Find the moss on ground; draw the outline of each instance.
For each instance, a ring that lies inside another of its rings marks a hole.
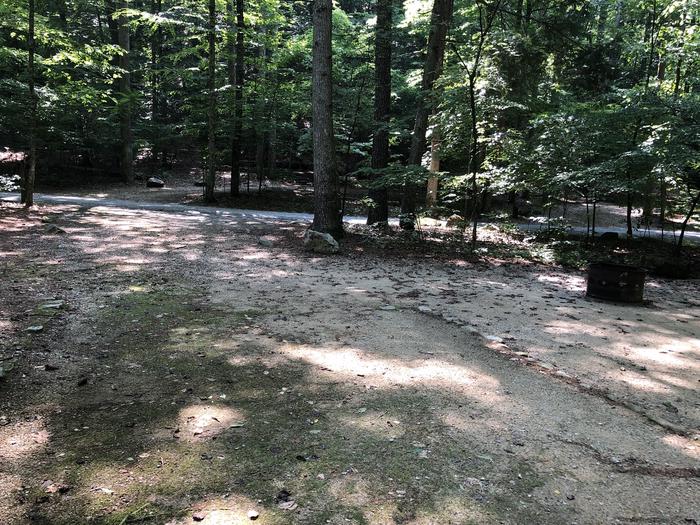
[[[71,486],[66,494],[47,496],[40,488],[29,493],[34,522],[70,525],[87,521],[107,524],[164,523],[192,512],[193,508],[211,498],[244,498],[262,514],[258,523],[408,523],[414,520],[466,523],[494,520],[518,503],[511,501],[540,483],[532,471],[523,475],[531,484],[502,494],[485,489],[528,469],[514,459],[496,469],[478,458],[479,447],[453,434],[431,415],[436,403],[452,403],[413,389],[359,392],[357,385],[320,380],[312,365],[287,358],[272,365],[261,358],[271,353],[249,341],[249,326],[267,311],[230,310],[208,304],[196,290],[171,282],[159,285],[132,285],[116,292],[107,307],[96,311],[95,334],[101,334],[97,354],[86,354],[88,383],[64,394],[62,411],[49,422],[55,449],[41,464],[43,476]],[[195,435],[186,415],[201,412],[216,431]],[[376,432],[351,422],[364,417],[375,418],[380,424]],[[401,436],[392,440],[391,422],[392,414],[401,414]],[[482,487],[465,487],[465,479],[492,478]],[[299,508],[285,511],[277,505],[286,498],[295,500]],[[368,413],[346,400],[355,396],[372,411]]]

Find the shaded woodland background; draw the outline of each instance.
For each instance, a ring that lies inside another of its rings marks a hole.
[[[663,225],[672,213],[690,219],[700,194],[699,6],[691,0],[523,0],[407,2],[343,0],[333,7],[333,122],[340,201],[350,187],[369,193],[370,219],[384,220],[388,212],[382,192],[388,189],[393,212],[446,216],[456,213],[474,220],[496,209],[513,216],[548,211],[563,201],[579,200],[591,207],[588,223],[595,220],[594,203],[605,200],[627,208],[627,230],[631,235],[633,208],[641,208],[644,225]],[[39,182],[87,180],[106,175],[129,181],[154,174],[165,178],[178,169],[209,174],[230,173],[230,194],[260,189],[266,180],[285,177],[297,180],[312,177],[312,109],[311,105],[312,7],[308,2],[271,0],[218,2],[162,1],[6,0],[0,7],[0,144],[6,148],[1,165],[6,176],[20,175],[25,154],[35,147]],[[372,146],[379,138],[388,144],[384,152]],[[445,34],[431,41],[431,28]],[[18,183],[5,177],[4,188]]]

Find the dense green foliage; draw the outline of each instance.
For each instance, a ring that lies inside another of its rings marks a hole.
[[[676,210],[686,214],[700,185],[700,7],[695,0],[460,0],[455,4],[442,75],[437,84],[431,127],[441,131],[441,206],[475,216],[482,212],[489,198],[501,196],[513,205],[537,197],[545,206],[561,198],[612,199],[629,207],[642,207],[647,220]],[[179,157],[207,158],[207,5],[189,0],[131,0],[123,12],[113,0],[37,0],[37,68],[39,173],[71,165],[117,172],[120,106],[130,102],[136,156],[167,165]],[[245,2],[245,75],[242,154],[259,172],[280,167],[311,167],[311,15],[306,1],[253,0]],[[334,14],[334,95],[336,144],[341,174],[367,175],[374,126],[372,109],[373,77],[374,2],[344,0],[337,2]],[[431,2],[421,0],[394,3],[391,144],[392,163],[378,183],[403,188],[407,179],[425,181],[426,169],[405,168],[428,32]],[[15,150],[27,150],[27,1],[5,0],[0,5],[0,145]],[[234,114],[234,89],[227,76],[236,30],[231,14],[236,7],[217,0],[217,94],[216,163],[223,168],[229,163]],[[119,90],[117,15],[127,16],[131,37],[131,89],[128,102]]]

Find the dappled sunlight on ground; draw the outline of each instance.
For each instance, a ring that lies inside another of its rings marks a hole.
[[[321,371],[335,375],[340,374],[350,378],[358,376],[381,380],[390,383],[394,386],[401,385],[420,384],[426,387],[457,389],[465,385],[476,385],[480,388],[494,392],[499,385],[498,381],[481,373],[437,359],[382,359],[358,349],[348,348],[339,348],[332,346],[312,347],[288,345],[280,348],[280,351],[295,359],[301,359],[319,367]],[[498,401],[496,396],[493,401]]]
[[[643,519],[695,517],[688,507],[697,491],[698,441],[674,433],[643,414],[662,415],[679,425],[691,426],[697,409],[698,305],[689,303],[698,284],[665,282],[650,288],[652,306],[632,308],[585,300],[583,275],[534,266],[447,264],[408,258],[312,257],[285,243],[275,223],[193,214],[104,208],[72,209],[56,221],[66,234],[46,235],[37,211],[0,248],[14,262],[7,275],[22,302],[3,311],[0,329],[15,332],[34,320],[37,300],[57,295],[67,303],[36,335],[21,334],[19,370],[0,386],[21,402],[1,405],[0,416],[10,415],[0,430],[0,518],[36,519],[71,525],[90,515],[98,523],[192,523],[195,512],[203,523],[249,523],[248,511],[260,512],[257,523],[498,523],[509,522],[556,523],[624,521],[640,507]],[[579,379],[643,407],[636,412],[578,385]],[[48,479],[67,484],[65,494],[46,495],[41,483]],[[45,397],[56,403],[49,416],[31,419]],[[258,244],[262,235],[273,240],[272,247]],[[479,334],[492,336],[488,349]]]
[[[33,454],[36,454],[46,449],[50,440],[50,433],[46,428],[43,419],[37,418],[31,421],[18,422],[14,424],[4,426],[0,426],[0,462],[7,461],[25,460]]]
[[[663,442],[667,445],[675,449],[693,459],[700,461],[700,443],[696,440],[690,442],[675,435],[668,435],[663,437]]]
[[[231,428],[242,426],[245,422],[244,416],[238,411],[232,408],[226,406],[194,405],[185,408],[181,410],[177,418],[180,438],[187,441],[194,441],[213,438],[225,431]]]
[[[189,515],[185,517],[168,521],[166,525],[188,525],[194,522],[192,515],[198,516],[196,521],[204,525],[240,525],[252,523],[248,515],[248,511],[255,511],[259,506],[256,502],[246,497],[235,495],[230,495],[225,498],[213,498],[200,502],[196,503],[194,511]],[[257,517],[255,523],[267,524],[272,523],[264,513],[258,519]]]

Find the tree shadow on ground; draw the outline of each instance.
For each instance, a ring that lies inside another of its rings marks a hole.
[[[43,371],[26,368],[36,387],[22,394],[20,382],[3,385],[3,397],[22,400],[17,414],[43,413],[36,426],[20,437],[30,443],[41,430],[48,439],[27,447],[1,468],[9,475],[17,475],[23,488],[15,492],[16,522],[59,523],[162,523],[181,518],[190,523],[192,510],[203,509],[206,520],[244,520],[251,507],[261,511],[260,523],[393,523],[573,522],[587,509],[594,518],[612,516],[586,507],[584,495],[572,501],[560,491],[575,477],[585,484],[580,491],[600,500],[649,498],[649,505],[692,494],[692,482],[656,467],[664,464],[683,470],[693,459],[674,438],[594,397],[576,401],[579,392],[484,350],[469,332],[414,312],[387,311],[360,318],[364,329],[349,348],[337,341],[288,343],[266,337],[261,323],[276,312],[272,297],[265,309],[240,308],[236,303],[210,302],[209,274],[223,281],[228,255],[237,249],[239,271],[252,271],[258,262],[274,256],[264,249],[252,254],[225,234],[231,224],[213,224],[198,217],[174,219],[167,214],[78,212],[67,237],[52,238],[39,254],[33,246],[46,235],[19,230],[12,260],[38,265],[61,259],[37,279],[79,282],[84,296],[59,287],[79,309],[69,326],[53,326],[26,344],[34,348],[44,338],[56,338],[64,355],[57,379],[41,383]],[[333,323],[322,328],[324,338],[346,323],[360,289],[331,306]],[[300,268],[294,254],[274,253],[282,266],[257,268],[279,278]],[[373,337],[391,331],[397,343],[380,348]],[[239,222],[236,227],[249,230],[243,243],[250,244],[259,224]],[[303,302],[323,301],[324,289],[310,295],[305,291]],[[286,498],[299,506],[291,511],[278,507]],[[528,420],[539,423],[523,437]]]

